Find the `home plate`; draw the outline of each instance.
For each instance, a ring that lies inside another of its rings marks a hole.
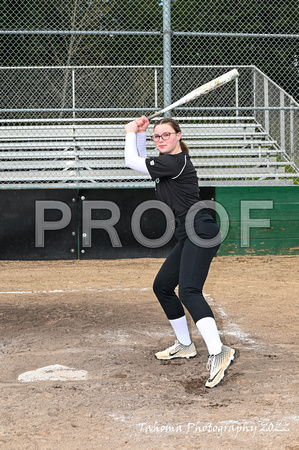
[[[18,381],[23,382],[46,381],[79,381],[87,379],[87,371],[74,369],[66,366],[58,365],[52,365],[41,368],[39,368],[33,371],[26,372],[18,376]]]

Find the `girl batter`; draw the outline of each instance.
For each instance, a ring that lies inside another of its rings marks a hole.
[[[146,131],[150,121],[144,116],[142,117],[125,125],[126,136],[125,157],[126,165],[135,170],[149,174],[156,185],[156,195],[157,199],[166,203],[173,211],[175,218],[175,236],[178,242],[164,262],[155,279],[153,289],[176,335],[175,344],[155,355],[157,359],[166,360],[177,358],[191,358],[196,356],[197,352],[194,344],[191,340],[184,311],[184,307],[188,310],[204,340],[209,354],[207,367],[210,372],[210,376],[205,385],[209,388],[216,386],[223,378],[228,367],[233,361],[236,355],[235,350],[222,344],[212,310],[203,296],[203,286],[207,276],[211,262],[220,245],[220,238],[215,245],[215,237],[220,236],[219,229],[216,223],[206,209],[200,209],[195,216],[192,228],[188,222],[187,212],[200,201],[198,182],[196,171],[190,159],[188,147],[181,139],[181,130],[179,124],[171,118],[165,118],[155,123],[153,139],[160,156],[146,158]],[[203,244],[199,245],[192,238],[192,233],[198,236]],[[179,285],[179,292],[177,297],[174,289]]]

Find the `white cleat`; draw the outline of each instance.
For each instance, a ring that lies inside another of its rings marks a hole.
[[[182,344],[177,340],[176,340],[174,345],[164,350],[165,351],[157,352],[155,355],[156,358],[160,360],[169,360],[177,358],[185,358],[187,359],[195,357],[197,353],[195,346],[193,342],[188,346],[186,346]]]
[[[207,370],[210,370],[210,377],[207,381],[205,385],[208,388],[216,387],[226,374],[226,370],[233,362],[236,356],[236,351],[228,346],[223,345],[220,353],[215,355],[210,355],[208,361],[207,366]]]

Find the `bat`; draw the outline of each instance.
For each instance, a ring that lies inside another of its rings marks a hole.
[[[231,81],[239,76],[238,70],[234,69],[214,79],[192,91],[180,99],[168,106],[163,109],[156,112],[147,118],[150,120],[157,116],[162,114],[184,104],[193,100],[205,94],[210,92],[219,87]]]

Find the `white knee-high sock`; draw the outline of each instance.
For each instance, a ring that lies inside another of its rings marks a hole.
[[[178,340],[181,344],[186,345],[186,346],[191,344],[191,340],[189,332],[187,323],[186,316],[177,319],[171,320],[169,320],[175,333]]]
[[[205,342],[208,349],[209,355],[217,354],[221,352],[222,345],[216,323],[214,319],[210,317],[206,317],[196,321],[196,325],[202,336]]]

